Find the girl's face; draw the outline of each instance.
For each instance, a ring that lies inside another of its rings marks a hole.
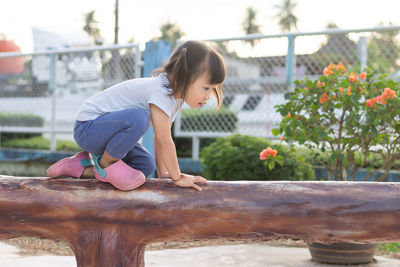
[[[209,99],[211,94],[215,89],[216,91],[217,84],[210,84],[209,81],[209,75],[208,73],[204,73],[198,77],[189,87],[187,93],[185,101],[188,105],[194,109],[200,108],[200,107],[204,106]]]

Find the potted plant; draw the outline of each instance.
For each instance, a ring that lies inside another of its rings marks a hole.
[[[393,81],[386,75],[377,75],[368,70],[358,72],[354,70],[348,71],[342,63],[336,65],[331,63],[324,71],[324,75],[313,81],[307,78],[296,82],[295,91],[285,94],[285,103],[274,107],[283,117],[278,129],[273,129],[273,135],[279,135],[288,142],[294,142],[307,147],[312,151],[314,157],[328,172],[328,180],[356,180],[357,171],[366,165],[368,157],[378,155],[382,158],[383,164],[377,168],[368,167],[365,175],[361,180],[367,180],[378,175],[377,180],[384,181],[396,159],[400,159],[400,97],[400,83]],[[355,263],[373,259],[371,255],[358,260],[350,258],[346,259],[340,263]],[[321,248],[322,244],[308,244],[311,248],[317,251],[326,250],[326,248]],[[318,259],[311,250],[314,261],[332,262],[330,258]],[[319,157],[321,152],[328,153],[329,157],[325,162]],[[332,244],[342,246],[348,252],[348,244]],[[373,253],[375,249],[366,244],[367,250]]]

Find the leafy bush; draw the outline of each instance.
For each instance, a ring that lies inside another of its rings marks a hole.
[[[31,114],[17,113],[0,113],[0,126],[25,127],[42,127],[44,123],[44,119],[39,116]],[[2,143],[9,140],[15,139],[30,138],[36,136],[41,136],[41,133],[11,133],[5,132],[1,133],[1,137],[0,142]]]
[[[8,140],[3,143],[2,144],[3,147],[18,148],[36,149],[41,150],[46,150],[50,149],[50,140],[44,138],[40,136],[39,136],[34,137],[21,139],[16,139]],[[80,149],[74,141],[56,140],[56,148],[57,150],[66,151],[79,151]]]
[[[318,162],[329,171],[329,179],[344,180],[355,179],[357,170],[365,165],[370,156],[380,155],[383,162],[378,169],[368,165],[367,173],[363,179],[367,180],[373,175],[383,169],[385,171],[376,180],[381,181],[385,180],[396,159],[400,159],[400,100],[398,96],[400,92],[400,83],[392,80],[385,75],[377,75],[370,70],[366,70],[358,74],[356,70],[346,72],[346,67],[341,63],[337,65],[331,63],[324,71],[324,75],[313,81],[308,78],[296,82],[297,86],[293,92],[285,94],[285,103],[274,107],[283,117],[278,129],[273,129],[273,135],[283,135],[288,142],[295,142],[306,146],[318,156],[316,151],[325,151],[330,150],[328,160]]]
[[[314,167],[314,165],[325,166],[321,162],[327,165],[332,155],[332,151],[328,150],[324,152],[316,149],[312,152],[308,148],[304,147],[299,147],[299,146],[295,148],[296,154],[304,158],[305,161],[311,163]],[[363,162],[362,168],[373,168],[373,169],[382,167],[384,162],[382,156],[378,154],[369,154]],[[400,159],[395,160],[392,166],[392,169],[400,169]],[[356,160],[360,160],[365,157],[362,153],[356,151],[355,156]]]
[[[311,180],[315,179],[315,175],[310,163],[305,161],[293,151],[289,150],[287,146],[280,144],[274,144],[269,140],[262,138],[240,135],[233,135],[228,137],[219,138],[213,143],[203,150],[201,156],[205,176],[210,179],[217,180]],[[269,170],[260,159],[260,151],[268,146],[271,147],[277,151],[284,158],[283,165],[276,164],[274,170]]]
[[[235,113],[228,109],[222,108],[220,110],[208,109],[200,110],[196,110],[188,109],[182,110],[182,122],[181,131],[202,131],[225,132],[233,132],[236,128],[238,119]]]
[[[400,251],[400,244],[399,242],[395,242],[393,243],[388,243],[380,244],[378,247],[378,249],[379,251],[388,252],[390,253],[391,252],[399,253]]]

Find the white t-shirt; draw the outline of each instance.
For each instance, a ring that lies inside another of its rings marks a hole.
[[[153,104],[157,106],[169,116],[171,123],[175,120],[176,115],[180,110],[183,103],[183,99],[175,99],[174,96],[170,96],[172,89],[166,87],[169,83],[169,82],[165,74],[160,74],[159,76],[150,78],[139,78],[125,81],[110,87],[94,95],[84,102],[80,108],[76,116],[76,120],[81,121],[93,120],[106,113],[132,108],[141,108],[147,111],[150,117],[150,108],[149,104]]]

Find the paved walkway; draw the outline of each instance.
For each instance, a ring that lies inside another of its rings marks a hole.
[[[145,252],[145,263],[146,267],[229,267],[313,267],[317,266],[334,267],[344,267],[339,265],[328,265],[318,264],[310,261],[310,255],[307,248],[279,247],[260,244],[243,244],[239,245],[232,245],[178,249],[171,249]],[[33,256],[18,255],[19,249],[4,243],[0,243],[0,267],[76,267],[75,258],[72,256],[55,256],[51,255]],[[365,265],[358,265],[365,267],[389,267],[400,266],[400,260],[393,259],[376,256],[377,263]]]

